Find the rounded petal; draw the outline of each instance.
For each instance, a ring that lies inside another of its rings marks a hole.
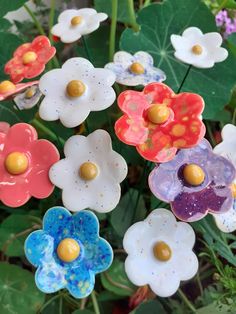
[[[183,37],[190,38],[197,38],[203,35],[202,31],[199,28],[195,27],[190,27],[186,29],[185,29],[182,35]]]
[[[122,92],[119,96],[117,101],[120,108],[120,109],[130,117],[137,118],[135,117],[141,118],[145,109],[146,109],[150,106],[147,100],[143,95],[141,92],[133,91],[129,90],[129,91]]]
[[[217,227],[223,232],[228,233],[234,232],[236,229],[236,204],[235,199],[233,205],[227,212],[220,214],[221,213],[213,214],[213,218],[214,217]]]
[[[33,232],[29,235],[25,241],[24,248],[26,257],[30,263],[36,267],[43,265],[47,261],[52,258],[53,253],[54,249],[54,239],[44,231],[42,230],[38,230]]]
[[[206,44],[207,45],[210,47],[220,47],[223,41],[223,39],[221,35],[219,33],[215,32],[212,32],[204,34],[203,39],[203,40]]]
[[[134,54],[134,61],[137,62],[141,63],[144,67],[149,66],[147,65],[152,66],[153,66],[153,60],[152,56],[148,53],[143,51],[140,51]]]
[[[72,163],[67,159],[62,159],[54,164],[50,169],[49,172],[49,177],[52,183],[61,189],[65,188],[71,185],[71,183],[74,177],[74,170],[75,170]]]
[[[168,105],[171,98],[175,96],[174,92],[166,85],[162,83],[151,83],[144,87],[143,94],[146,95],[147,100],[148,98],[149,103],[160,104],[165,103]]]
[[[99,222],[97,217],[93,212],[86,210],[82,210],[72,216],[72,220],[74,225],[75,231],[75,233],[79,235],[79,239],[80,238],[82,243],[91,243],[94,245],[97,243],[99,235]]]
[[[3,181],[0,182],[0,199],[6,206],[13,207],[13,208],[21,206],[28,202],[31,196],[29,192],[29,186],[26,178],[20,182],[16,180],[12,180],[10,177],[9,180]]]
[[[178,272],[180,280],[183,281],[188,280],[194,277],[196,274],[198,270],[199,265],[197,257],[191,250],[186,249],[184,250],[180,250],[179,254],[176,254],[175,264],[179,265]],[[186,243],[184,242],[183,242],[184,244]],[[183,262],[184,260],[184,264]]]
[[[123,68],[127,68],[133,61],[133,56],[129,53],[125,51],[119,51],[115,53],[113,58],[114,62],[115,63],[119,63],[121,64]]]
[[[149,283],[151,289],[157,296],[162,297],[169,297],[176,293],[178,289],[180,284],[180,280],[177,274],[176,274],[172,272],[164,272],[155,277],[157,277],[156,279],[154,276],[153,280]]]

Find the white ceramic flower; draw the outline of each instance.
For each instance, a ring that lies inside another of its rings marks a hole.
[[[216,62],[221,62],[225,60],[228,55],[228,51],[224,48],[220,47],[223,41],[222,37],[218,32],[214,32],[203,34],[199,28],[195,27],[189,27],[183,32],[182,36],[178,35],[171,35],[171,42],[175,50],[176,50],[174,54],[177,59],[183,62],[194,66],[198,68],[209,68],[213,67]]]
[[[123,244],[124,248],[128,254],[125,264],[125,269],[128,277],[135,285],[140,286],[148,284],[155,294],[162,297],[168,297],[174,294],[177,290],[181,281],[190,279],[195,275],[198,269],[198,259],[192,250],[195,240],[195,235],[193,229],[189,224],[182,222],[177,222],[173,214],[169,211],[165,209],[157,209],[152,211],[150,215],[143,221],[135,223],[127,231],[124,237]]]
[[[236,128],[235,126],[231,124],[226,124],[222,130],[222,142],[215,146],[214,151],[214,153],[218,154],[229,159],[234,165],[236,168]],[[234,202],[231,209],[225,213],[221,214],[213,214],[217,227],[222,231],[227,233],[232,232],[236,230],[236,180],[235,180],[232,186],[232,191],[234,198]]]
[[[39,113],[41,118],[47,121],[52,121],[60,119],[63,125],[70,128],[80,125],[87,117],[91,111],[99,111],[107,108],[112,105],[116,97],[115,93],[112,87],[115,81],[115,77],[114,73],[108,70],[99,68],[94,68],[92,64],[87,59],[81,58],[71,58],[64,63],[61,69],[55,69],[48,72],[42,76],[39,82],[39,87],[41,91],[45,96],[40,106]]]
[[[86,137],[81,135],[75,135],[68,139],[64,147],[65,159],[61,160],[52,166],[49,173],[50,180],[58,187],[63,190],[62,195],[62,200],[65,207],[72,211],[78,211],[87,208],[93,209],[98,212],[108,212],[115,208],[119,201],[121,191],[120,184],[127,175],[127,164],[122,156],[112,150],[112,145],[110,136],[105,130],[97,130]]]
[[[145,52],[141,51],[138,52],[133,55],[124,51],[120,51],[115,53],[113,62],[106,65],[105,68],[110,70],[114,72],[116,76],[116,81],[120,84],[129,86],[146,85],[152,82],[161,82],[165,80],[166,76],[164,72],[158,68],[154,67],[153,59],[151,55]]]
[[[19,110],[29,109],[33,108],[39,101],[42,94],[37,85],[36,87],[35,85],[28,88],[22,93],[18,94],[14,97],[14,101],[17,106]]]
[[[103,13],[97,13],[96,9],[86,8],[81,9],[77,10],[74,9],[66,10],[59,15],[58,20],[58,24],[54,25],[51,30],[52,34],[60,38],[61,41],[65,43],[71,43],[77,41],[82,35],[86,35],[91,33],[99,28],[101,22],[107,19],[107,14]]]

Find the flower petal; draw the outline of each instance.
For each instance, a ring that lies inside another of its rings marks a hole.
[[[120,109],[130,117],[137,118],[135,117],[141,118],[145,109],[149,107],[150,105],[147,100],[143,95],[143,93],[135,91],[130,90],[128,91],[122,92],[119,96],[117,101],[120,108]]]
[[[213,214],[213,218],[214,217],[217,227],[223,232],[228,233],[234,232],[236,229],[236,202],[234,198],[234,202],[233,205],[227,212],[220,214],[221,213]]]

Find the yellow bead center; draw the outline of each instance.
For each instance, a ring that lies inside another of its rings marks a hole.
[[[96,165],[94,163],[90,162],[86,162],[81,165],[79,170],[79,174],[82,179],[88,181],[86,180],[91,180],[95,179],[98,174],[98,169]]]
[[[0,83],[0,93],[2,94],[14,91],[16,88],[16,86],[11,82],[7,80],[6,80]]]
[[[155,124],[160,124],[165,123],[168,119],[170,115],[170,111],[168,107],[164,105],[161,105],[155,104],[149,108],[147,112],[148,120]]]
[[[153,248],[153,253],[156,259],[164,262],[170,260],[172,253],[171,249],[165,242],[161,241],[155,244]]]
[[[203,51],[202,47],[199,45],[194,45],[191,50],[192,50],[192,52],[196,55],[201,55]]]
[[[195,164],[189,164],[184,167],[183,174],[185,181],[189,184],[193,186],[197,186],[202,184],[204,182],[205,178],[205,174],[202,168]]]
[[[139,75],[139,74],[143,74],[145,72],[145,68],[139,63],[137,62],[135,62],[131,64],[130,68],[129,68],[132,73]]]
[[[24,64],[28,64],[34,62],[37,58],[37,54],[35,52],[31,51],[27,52],[23,55],[22,59],[23,63]]]
[[[23,153],[17,152],[12,152],[6,157],[5,162],[5,167],[8,172],[13,175],[17,175],[22,174],[27,170],[28,166],[28,160],[27,156]]]
[[[233,197],[236,199],[236,183],[234,183],[231,185],[231,189]]]
[[[79,97],[83,95],[85,91],[86,88],[82,81],[78,80],[73,80],[68,83],[66,88],[67,94],[71,97]]]
[[[73,261],[79,256],[80,252],[80,247],[77,241],[71,238],[64,238],[59,244],[57,248],[57,254],[60,259],[65,262],[71,262]]]
[[[33,97],[35,95],[36,91],[37,90],[33,87],[30,87],[25,93],[25,98],[29,99]]]
[[[72,26],[76,26],[80,24],[81,24],[81,23],[83,19],[83,17],[81,16],[76,16],[71,19],[71,24]]]

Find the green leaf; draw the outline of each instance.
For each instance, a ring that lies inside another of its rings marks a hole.
[[[232,312],[230,309],[230,306],[225,304],[219,304],[216,302],[213,303],[197,310],[196,314],[233,314],[236,312]]]
[[[236,9],[236,1],[234,0],[226,0],[228,1],[224,1],[224,7],[222,8],[232,9]],[[221,5],[222,5],[223,0],[222,2],[222,0],[217,0],[218,4]]]
[[[8,30],[11,26],[12,25],[10,21],[4,18],[0,18],[0,31],[2,32]]]
[[[180,62],[174,57],[174,50],[170,41],[171,34],[181,34],[187,27],[194,26],[199,27],[204,33],[207,32],[217,31],[215,21],[215,17],[203,2],[199,0],[165,0],[163,3],[150,5],[141,10],[138,15],[137,22],[141,27],[140,31],[135,33],[132,29],[126,29],[121,36],[120,45],[120,49],[133,53],[141,50],[149,52],[153,56],[156,66],[164,70],[167,76],[166,84],[170,86],[173,90],[177,91],[188,69],[188,65]],[[235,77],[236,59],[230,54],[226,61],[217,64],[211,69],[198,69],[192,67],[183,87],[182,91],[194,92],[199,94],[205,99],[206,107],[203,116],[207,119],[219,120],[218,112],[223,109],[230,99],[231,91],[235,83]]]
[[[72,314],[93,314],[95,313],[91,311],[86,309],[82,309],[84,310],[77,310],[72,312]]]
[[[236,56],[236,33],[232,33],[227,39],[228,45],[234,55]]]
[[[33,274],[15,265],[4,263],[0,263],[0,284],[1,306],[1,314],[34,314],[38,312],[44,302],[44,294],[42,293],[36,288]]]
[[[28,215],[12,214],[7,218],[3,221],[0,227],[0,247],[3,252],[8,256],[24,256],[24,242],[29,233],[35,230],[40,228],[40,218]]]
[[[111,216],[111,223],[114,229],[120,237],[124,237],[124,234],[131,224],[132,224],[137,221],[143,220],[144,219],[146,215],[146,211],[145,204],[143,199],[143,195],[136,190],[131,188],[121,199],[119,203],[116,208],[112,211]]]
[[[6,14],[11,11],[14,11],[18,9],[22,6],[23,6],[26,1],[27,3],[27,0],[10,0],[1,0],[0,3],[0,17],[4,16]]]
[[[124,263],[117,259],[114,259],[114,260],[109,270],[101,274],[101,278],[102,284],[103,285],[105,289],[114,293],[121,296],[128,296],[132,295],[135,291],[135,287],[129,280],[125,272],[124,265]]]
[[[118,3],[118,7],[117,20],[121,22],[129,24],[130,19],[129,16],[128,1],[126,0],[119,0]],[[95,8],[98,12],[102,12],[107,13],[107,14],[110,18],[112,14],[112,1],[114,0],[95,0],[94,2]]]
[[[143,303],[130,313],[131,314],[158,314],[167,314],[162,305],[159,301],[155,300],[150,301],[146,302]]]

